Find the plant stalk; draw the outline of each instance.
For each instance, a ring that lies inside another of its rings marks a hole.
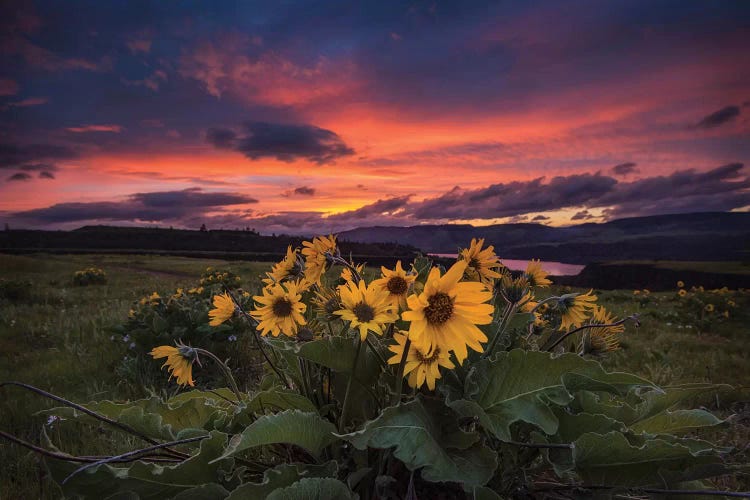
[[[359,339],[359,335],[355,335],[355,341],[357,345],[356,351],[352,367],[352,372],[347,383],[339,424],[339,434],[343,433],[346,421],[348,417],[350,406],[350,399],[352,384],[354,379],[361,350],[364,343]]]
[[[225,377],[229,383],[232,390],[238,399],[238,403],[242,403],[242,395],[231,372],[228,366],[215,355],[209,351],[199,348],[194,348],[197,353],[205,355],[215,361],[220,368]]]
[[[509,321],[516,309],[517,303],[513,302],[508,304],[494,337],[481,357],[483,360],[492,354],[498,342],[500,337],[504,334],[506,328]]]
[[[403,387],[403,382],[405,365],[407,360],[410,349],[411,342],[407,335],[407,337],[404,346],[404,350],[402,354],[402,357],[399,363],[397,372],[396,387],[394,404],[398,406],[401,402],[401,399]]]

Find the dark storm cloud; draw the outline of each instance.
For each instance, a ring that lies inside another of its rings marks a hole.
[[[12,181],[27,181],[31,179],[32,177],[30,174],[26,173],[19,172],[12,175],[7,178],[7,181],[11,182]]]
[[[200,188],[190,188],[179,191],[172,191],[141,193],[134,194],[129,197],[131,201],[146,207],[217,207],[227,205],[233,205],[253,203],[257,203],[258,200],[243,194],[237,193],[205,192]]]
[[[65,160],[75,158],[78,156],[76,152],[66,146],[45,143],[22,145],[10,143],[0,143],[0,168],[15,168],[22,164],[29,164],[40,161],[47,160]]]
[[[42,179],[55,179],[55,175],[52,172],[48,171],[41,171],[38,177]]]
[[[352,155],[356,152],[346,145],[340,137],[334,132],[308,124],[287,124],[263,122],[245,122],[244,127],[244,134],[240,135],[230,129],[222,128],[213,128],[208,130],[206,136],[208,142],[218,148],[235,150],[254,160],[262,158],[275,158],[281,161],[290,162],[300,159],[306,159],[320,165],[333,162],[340,157]]]
[[[625,176],[631,173],[635,173],[639,171],[636,163],[632,162],[625,162],[627,163],[618,164],[612,168],[612,174],[620,176]]]
[[[302,186],[294,189],[294,194],[298,195],[307,196],[313,196],[315,193],[315,189],[311,187],[306,186]]]
[[[733,120],[740,115],[740,108],[737,106],[731,105],[733,106],[727,106],[705,117],[694,126],[697,128],[707,129],[717,127]]]
[[[446,218],[465,219],[512,217],[516,215],[534,212],[553,210],[571,206],[581,206],[612,190],[618,182],[613,178],[597,174],[581,174],[564,177],[560,176],[552,178],[548,184],[543,183],[543,177],[528,181],[518,181],[491,185],[486,188],[471,190],[463,190],[456,188],[439,197],[426,200],[410,208],[413,214],[418,219],[442,219]]]
[[[65,223],[92,220],[160,222],[165,221],[177,221],[212,211],[221,209],[226,206],[256,203],[257,200],[246,195],[238,193],[203,192],[201,188],[192,188],[180,191],[143,193],[132,194],[124,201],[113,202],[62,203],[43,208],[12,213],[14,218],[25,223],[40,224]]]

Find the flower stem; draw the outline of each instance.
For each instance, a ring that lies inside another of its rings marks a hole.
[[[517,304],[516,302],[512,302],[507,305],[500,323],[494,337],[483,354],[482,355],[482,359],[486,358],[492,354],[498,342],[500,337],[503,335],[509,321],[515,311]]]
[[[215,355],[209,351],[199,348],[194,348],[197,353],[205,355],[215,361],[222,371],[224,375],[228,381],[232,390],[235,394],[238,400],[238,403],[242,401],[242,395],[230,370],[228,366]]]
[[[352,367],[352,371],[348,380],[339,423],[339,434],[343,433],[346,421],[348,417],[350,405],[350,398],[352,385],[355,375],[359,357],[360,356],[360,352],[364,343],[360,340],[358,335],[356,335],[354,340],[357,345],[356,351]]]
[[[388,365],[387,364],[387,363],[380,353],[373,344],[368,334],[366,338],[366,342],[370,348],[376,356],[382,368],[385,370]]]
[[[394,404],[399,405],[401,401],[405,365],[407,360],[410,349],[411,341],[407,336],[404,346],[403,354],[398,366],[396,383],[396,387]]]

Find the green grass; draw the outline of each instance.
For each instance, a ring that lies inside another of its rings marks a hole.
[[[19,301],[0,301],[0,380],[16,380],[31,384],[80,403],[98,399],[119,400],[146,396],[149,388],[135,387],[117,378],[114,371],[123,353],[123,346],[112,344],[109,329],[123,322],[133,301],[155,291],[165,297],[176,288],[193,286],[207,266],[230,270],[242,277],[244,283],[257,283],[259,275],[270,268],[270,264],[171,257],[120,255],[40,255],[23,256],[0,255],[0,278],[30,282],[26,297]],[[679,303],[675,293],[654,293],[646,300],[634,300],[631,291],[600,292],[600,303],[621,316],[639,312],[642,322],[641,328],[628,327],[622,349],[602,361],[607,369],[631,371],[663,385],[697,382],[727,383],[736,386],[735,390],[698,402],[725,416],[735,412],[749,412],[741,403],[749,400],[750,372],[746,367],[750,358],[748,295],[737,295],[737,306],[726,321],[711,323],[709,329],[699,332],[677,314]],[[36,454],[0,441],[0,498],[59,498],[59,492],[46,480]],[[17,388],[0,388],[0,429],[35,443],[41,443],[44,418],[32,416],[35,411],[54,406],[52,402]],[[100,428],[82,426],[79,433],[60,433],[54,425],[50,430],[52,441],[69,453],[93,455],[134,448],[141,444],[118,433],[103,432]],[[104,269],[108,276],[108,284],[83,287],[72,286],[73,272],[92,266]],[[741,445],[750,441],[750,423],[747,419],[715,436],[723,443]],[[728,479],[725,488],[736,489],[739,484]]]
[[[616,261],[606,262],[605,265],[621,265],[625,264],[632,265],[634,264],[647,265],[660,269],[691,271],[725,274],[750,275],[750,263],[746,262],[726,261],[717,262],[713,261],[665,261],[643,260],[635,261]]]

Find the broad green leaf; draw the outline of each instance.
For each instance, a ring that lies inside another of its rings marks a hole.
[[[288,410],[277,414],[264,415],[251,424],[240,434],[234,435],[231,439],[221,458],[225,458],[247,449],[258,446],[279,443],[293,444],[306,450],[317,458],[323,449],[338,439],[333,433],[337,430],[332,423],[321,418],[317,413],[294,410]]]
[[[334,460],[322,465],[296,464],[282,464],[265,471],[262,483],[244,483],[231,492],[227,500],[261,499],[266,498],[275,490],[289,486],[302,479],[309,478],[335,477],[338,467]]]
[[[731,389],[731,386],[699,383],[668,387],[659,390],[641,390],[637,388],[631,391],[624,400],[607,400],[594,393],[583,391],[577,394],[574,406],[584,412],[604,414],[629,426],[641,421],[653,417],[673,408],[681,402],[700,395]]]
[[[458,427],[456,414],[440,402],[429,402],[416,399],[408,403],[385,409],[376,419],[368,422],[362,430],[341,436],[359,449],[374,448],[394,448],[393,454],[406,465],[409,470],[421,469],[421,475],[425,480],[435,482],[453,482],[462,483],[469,487],[484,485],[492,476],[497,466],[497,456],[495,452],[481,444],[477,433],[463,431]]]
[[[296,392],[284,390],[274,389],[275,390],[263,391],[254,395],[247,405],[247,410],[260,414],[268,412],[274,412],[286,410],[295,409],[305,412],[313,412],[317,411],[316,406],[307,398]]]
[[[633,432],[639,433],[644,432],[650,434],[675,434],[679,433],[690,432],[698,428],[718,425],[725,422],[712,414],[702,409],[694,409],[692,410],[677,410],[673,412],[666,411],[644,420],[637,422],[630,427]]]
[[[358,497],[352,493],[345,484],[336,479],[330,478],[305,478],[287,487],[277,489],[268,496],[266,500],[329,500],[333,499],[340,500],[354,500]]]
[[[483,426],[501,440],[512,440],[510,428],[513,423],[521,421],[537,426],[547,434],[555,434],[558,426],[558,419],[550,407],[567,405],[573,398],[570,392],[590,387],[594,390],[608,390],[622,395],[633,387],[654,386],[650,382],[630,374],[606,372],[597,361],[584,359],[574,354],[555,356],[550,353],[517,350],[501,352],[474,365],[467,376],[465,384],[465,399],[449,401],[450,406],[463,416],[477,416]]]
[[[105,464],[96,466],[76,474],[62,486],[61,482],[81,465],[53,459],[45,461],[52,477],[61,487],[66,498],[105,498],[120,492],[133,492],[143,500],[168,498],[200,486],[219,482],[221,471],[226,464],[215,460],[221,455],[227,441],[227,435],[214,430],[207,439],[201,441],[198,453],[187,460],[176,465],[160,465],[137,461],[127,466]],[[208,491],[217,489],[211,487],[206,487]]]
[[[636,445],[631,444],[625,436],[618,432],[611,432],[603,435],[592,433],[583,434],[574,444],[573,459],[576,471],[585,483],[625,486],[644,486],[663,483],[663,474],[670,472],[676,475],[682,471],[694,467],[721,463],[720,457],[710,449],[695,451],[682,444],[655,438],[639,440]]]
[[[229,493],[224,487],[216,483],[208,483],[182,492],[173,497],[173,500],[222,500],[226,499]]]

